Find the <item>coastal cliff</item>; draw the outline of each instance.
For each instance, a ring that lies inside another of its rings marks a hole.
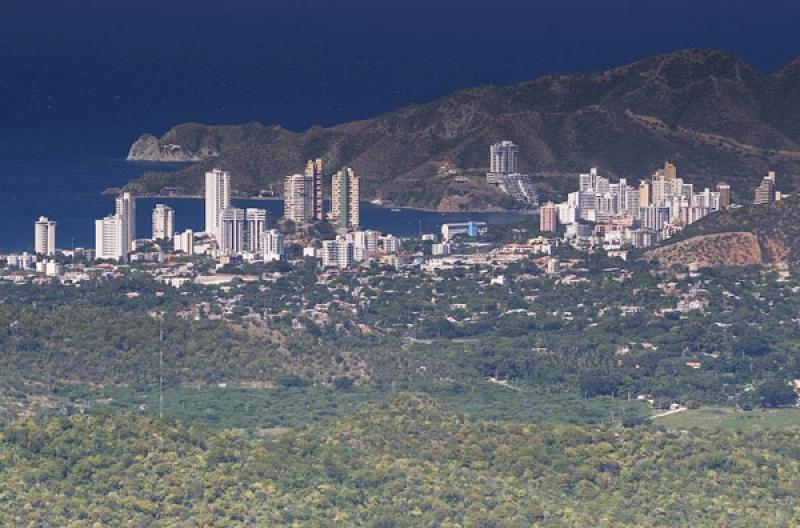
[[[127,161],[170,162],[195,162],[204,160],[218,156],[220,154],[207,147],[203,147],[199,151],[194,152],[179,144],[173,143],[166,143],[158,138],[150,134],[143,134],[131,147],[127,156]]]

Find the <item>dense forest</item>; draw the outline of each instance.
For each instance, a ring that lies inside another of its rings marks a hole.
[[[747,433],[668,433],[647,427],[622,430],[587,426],[535,425],[472,420],[419,394],[405,393],[346,418],[290,432],[251,434],[238,430],[212,430],[195,425],[128,415],[103,415],[16,422],[0,429],[0,524],[7,526],[350,526],[395,527],[667,526],[786,527],[800,522],[796,491],[800,485],[800,437],[797,432]]]

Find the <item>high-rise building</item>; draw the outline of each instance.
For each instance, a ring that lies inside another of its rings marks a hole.
[[[225,209],[230,208],[230,173],[219,169],[215,169],[205,173],[205,233],[213,238],[217,238],[220,222],[221,212]]]
[[[314,219],[315,211],[314,179],[306,174],[294,174],[286,177],[284,184],[284,217],[296,223],[305,223]]]
[[[265,209],[251,208],[245,209],[245,236],[244,251],[259,255],[262,249],[263,239],[264,233],[267,229],[268,217],[268,213]]]
[[[722,181],[717,184],[717,191],[719,194],[720,209],[725,209],[729,208],[731,204],[730,191],[730,185],[723,181]]]
[[[323,267],[334,267],[343,269],[353,267],[355,260],[354,244],[340,236],[335,240],[327,240],[323,241],[322,254]]]
[[[760,205],[768,204],[774,202],[776,197],[775,188],[776,179],[775,172],[770,171],[766,177],[764,177],[760,185],[755,189],[754,205]]]
[[[115,214],[96,221],[96,249],[95,258],[100,259],[120,260],[127,258],[128,248],[125,244],[128,234],[126,231],[126,224],[120,216]]]
[[[132,245],[136,237],[136,218],[135,197],[129,192],[125,192],[117,197],[115,203],[115,213],[120,219],[123,225],[123,245],[126,253],[132,249]]]
[[[218,247],[222,254],[229,255],[240,255],[244,249],[245,233],[245,210],[238,208],[229,207],[220,211],[220,216],[219,225],[217,229],[217,241]]]
[[[170,240],[174,237],[174,210],[170,207],[164,204],[156,204],[152,214],[152,240],[161,240],[163,239]]]
[[[499,174],[509,174],[518,173],[518,161],[519,147],[511,141],[505,140],[499,143],[491,145],[490,150],[490,173]]]
[[[558,224],[559,210],[553,202],[548,202],[540,207],[539,211],[540,215],[540,231],[545,232],[557,232],[558,228]]]
[[[323,160],[318,158],[316,159],[308,160],[305,171],[305,175],[307,179],[311,178],[311,185],[313,193],[312,204],[313,202],[313,220],[320,221],[324,219],[324,206],[323,183]]]
[[[194,253],[194,232],[190,229],[180,233],[175,234],[174,239],[174,252],[182,252],[191,255]]]
[[[641,180],[639,187],[639,207],[646,207],[652,204],[652,194],[651,185],[650,181],[646,180]]]
[[[282,260],[285,254],[284,243],[284,235],[275,229],[264,232],[263,251],[263,255],[262,257],[264,261]]]
[[[56,222],[42,216],[35,223],[35,253],[48,256],[51,256],[55,254],[56,247]]]
[[[334,175],[332,181],[331,217],[340,227],[349,229],[358,227],[360,222],[360,179],[356,176],[351,168],[344,167]]]
[[[677,178],[677,171],[676,167],[673,163],[669,162],[665,162],[664,173],[665,179],[669,180],[673,180]]]

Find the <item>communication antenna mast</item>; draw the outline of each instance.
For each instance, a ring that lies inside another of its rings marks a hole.
[[[162,420],[163,418],[164,394],[164,388],[163,365],[164,360],[163,343],[164,338],[163,331],[163,313],[160,318],[159,335],[159,415]]]

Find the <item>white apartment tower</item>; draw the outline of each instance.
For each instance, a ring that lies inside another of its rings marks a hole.
[[[264,234],[267,229],[268,217],[268,213],[265,209],[251,208],[245,209],[245,237],[244,250],[253,254],[257,254],[261,252],[262,248]]]
[[[284,184],[284,217],[296,223],[300,224],[308,222],[314,219],[315,209],[314,178],[306,174],[294,174],[286,177]]]
[[[170,207],[164,204],[156,204],[152,214],[152,240],[159,240],[163,239],[172,240],[174,236],[174,210]]]
[[[334,267],[342,269],[353,267],[355,260],[355,251],[354,244],[339,236],[336,240],[327,240],[323,241],[322,254],[323,267]]]
[[[355,175],[352,168],[344,167],[332,177],[331,219],[340,227],[346,229],[357,228],[360,223],[360,178]]]
[[[126,258],[128,250],[124,243],[128,236],[126,224],[120,216],[115,214],[96,221],[96,259],[122,260]]]
[[[42,216],[35,223],[35,253],[48,256],[51,256],[55,254],[56,236],[56,222]]]
[[[178,252],[182,252],[191,256],[194,252],[194,244],[193,231],[189,229],[181,233],[176,234],[174,237],[174,251]]]
[[[263,248],[263,260],[266,262],[276,260],[282,260],[285,254],[284,245],[284,235],[277,230],[273,229],[264,233]]]
[[[115,201],[115,215],[119,217],[122,223],[123,233],[122,247],[125,248],[125,253],[131,250],[133,242],[136,238],[136,218],[135,197],[129,192],[125,192],[118,196]]]
[[[511,174],[518,173],[518,161],[519,147],[511,141],[506,140],[499,143],[491,145],[490,150],[490,172],[497,174]]]
[[[238,255],[244,250],[245,234],[245,210],[238,208],[226,208],[221,211],[219,225],[217,229],[217,241],[219,249],[223,254],[230,255]]]
[[[230,208],[230,173],[219,169],[215,169],[205,173],[205,230],[206,234],[217,239],[221,213],[224,209]]]

